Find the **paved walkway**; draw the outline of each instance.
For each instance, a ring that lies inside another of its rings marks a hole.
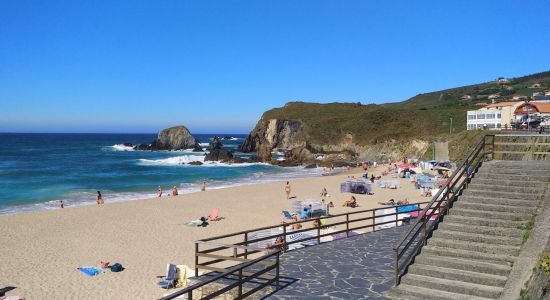
[[[393,286],[394,280],[394,252],[392,248],[402,234],[409,226],[405,226],[361,235],[289,252],[281,255],[281,272],[283,288],[265,299],[387,299],[383,294]]]

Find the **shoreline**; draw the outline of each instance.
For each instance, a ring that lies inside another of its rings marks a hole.
[[[4,261],[0,266],[0,285],[18,287],[7,295],[20,295],[28,298],[77,299],[147,299],[158,298],[168,292],[157,286],[156,276],[165,274],[167,263],[194,265],[194,252],[193,241],[244,230],[279,224],[283,220],[281,210],[290,210],[292,201],[284,199],[284,180],[216,189],[170,197],[152,198],[101,205],[92,205],[4,216],[0,217],[0,229],[4,234],[0,260]],[[399,200],[407,197],[411,203],[426,201],[408,180],[400,179],[401,188],[393,190],[373,187],[374,195],[357,195],[359,208],[341,207],[342,202],[349,199],[352,194],[340,192],[340,184],[348,176],[359,177],[363,172],[359,168],[336,175],[289,180],[292,187],[291,196],[296,196],[298,200],[315,199],[319,200],[321,189],[325,187],[331,196],[324,199],[335,202],[330,214],[335,214],[381,207],[378,203],[392,198]],[[89,278],[77,271],[77,267],[98,265],[101,260],[121,263],[126,269],[118,274],[109,272]],[[219,208],[223,220],[211,223],[206,227],[187,227],[182,224],[209,215],[212,208]],[[369,173],[380,175],[383,165],[374,170],[369,168]]]
[[[211,190],[229,188],[241,186],[267,183],[281,181],[285,179],[278,177],[284,177],[291,180],[300,179],[313,178],[322,176],[322,168],[306,169],[302,166],[298,167],[279,167],[285,169],[291,169],[285,172],[265,174],[265,178],[261,179],[254,179],[250,178],[256,173],[253,172],[235,181],[225,180],[207,181],[207,188]],[[43,211],[48,211],[61,209],[58,201],[63,200],[65,205],[64,209],[97,205],[95,201],[95,193],[91,192],[86,192],[90,194],[87,200],[79,199],[69,199],[65,198],[52,200],[48,200],[41,202],[20,205],[8,206],[0,208],[0,217],[31,213]],[[106,204],[130,202],[158,198],[154,185],[150,192],[142,191],[131,191],[125,192],[119,191],[101,190]],[[177,186],[179,195],[185,195],[200,192],[200,181],[190,183],[182,183]],[[163,185],[163,194],[162,198],[166,198],[172,187],[168,184]],[[343,169],[340,172],[333,175],[343,174]],[[115,196],[110,198],[113,201],[109,201],[109,196]]]

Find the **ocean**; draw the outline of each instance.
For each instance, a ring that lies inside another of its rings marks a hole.
[[[36,134],[0,133],[0,215],[59,208],[58,200],[63,200],[66,207],[95,204],[96,191],[100,190],[106,203],[136,200],[156,196],[158,186],[161,185],[167,195],[175,185],[181,194],[198,191],[202,180],[206,180],[208,189],[228,187],[247,184],[316,176],[321,176],[321,170],[298,167],[284,168],[261,163],[228,164],[216,162],[205,162],[201,167],[185,164],[194,161],[204,162],[205,152],[177,151],[134,151],[129,147],[125,147],[122,143],[151,143],[157,134]],[[217,134],[221,137],[231,136],[231,140],[222,140],[224,148],[235,150],[245,139],[245,135]],[[205,149],[214,135],[206,134],[195,135]],[[249,157],[249,154],[235,152],[236,156]]]

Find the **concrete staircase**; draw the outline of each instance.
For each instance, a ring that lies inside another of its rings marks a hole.
[[[454,204],[445,217],[409,268],[407,273],[401,279],[401,283],[390,291],[388,296],[395,299],[499,299],[514,262],[521,249],[525,227],[534,217],[546,191],[550,177],[550,162],[522,161],[493,161],[484,163],[467,188]]]

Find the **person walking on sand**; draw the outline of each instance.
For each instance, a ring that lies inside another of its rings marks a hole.
[[[204,179],[201,184],[201,191],[205,192],[204,191],[206,190],[206,182]]]
[[[103,201],[102,195],[100,191],[97,191],[97,195],[96,202],[98,205],[103,204],[104,204],[104,199]]]
[[[163,192],[161,186],[158,186],[158,197],[162,197]]]
[[[172,190],[172,196],[177,196],[178,195],[178,191],[175,185]]]
[[[286,199],[288,200],[290,198],[291,188],[289,181],[287,181],[285,186],[284,188],[286,195]]]

